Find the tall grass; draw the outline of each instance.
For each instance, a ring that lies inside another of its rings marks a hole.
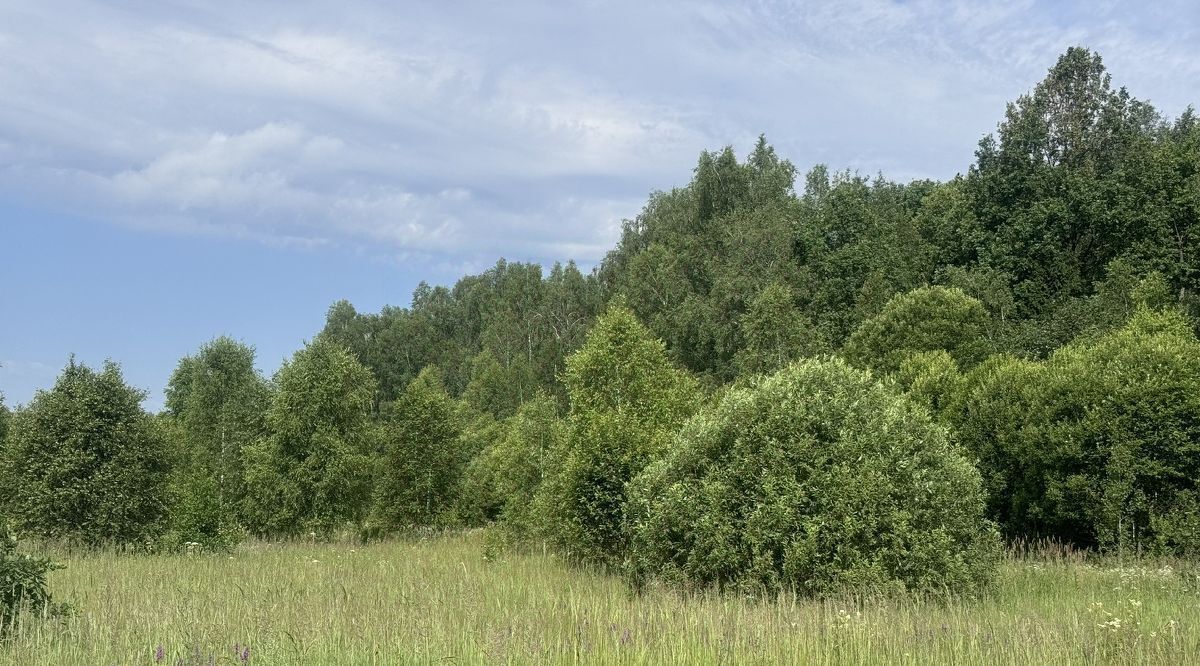
[[[1195,581],[1172,567],[1092,562],[1073,553],[1038,551],[1008,557],[994,592],[982,599],[937,600],[868,598],[813,601],[785,596],[769,601],[712,594],[689,596],[653,589],[635,597],[619,579],[564,566],[552,556],[539,553],[484,560],[482,535],[473,532],[360,546],[344,544],[246,544],[231,555],[148,556],[108,554],[58,556],[68,567],[51,575],[53,592],[79,609],[65,622],[25,623],[0,648],[0,664],[153,664],[160,645],[164,664],[240,663],[248,645],[250,664],[588,663],[749,664],[1200,663],[1200,600]]]

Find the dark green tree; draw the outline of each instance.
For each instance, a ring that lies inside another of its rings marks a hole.
[[[968,181],[976,216],[984,233],[981,261],[1013,276],[1018,306],[1024,316],[1040,314],[1055,306],[1062,298],[1089,294],[1091,284],[1102,278],[1105,266],[1143,233],[1142,212],[1130,196],[1129,165],[1142,161],[1160,121],[1152,107],[1133,99],[1124,89],[1114,90],[1099,55],[1080,47],[1069,48],[1034,90],[1011,104],[996,134],[981,141]]]
[[[957,397],[948,404],[947,418],[977,458],[990,492],[992,511],[1010,536],[1052,537],[1082,546],[1108,549],[1158,547],[1173,553],[1196,552],[1200,539],[1178,528],[1194,518],[1188,514],[1200,474],[1200,348],[1188,322],[1175,313],[1141,310],[1126,327],[1095,340],[1072,343],[1041,363],[994,357],[962,378]]]
[[[5,506],[14,526],[22,533],[92,545],[140,543],[157,536],[162,528],[166,509],[167,456],[163,439],[152,417],[140,408],[146,393],[126,385],[118,365],[107,360],[99,373],[71,359],[50,390],[39,391],[30,403],[15,414],[1,465],[10,484],[3,490]]]

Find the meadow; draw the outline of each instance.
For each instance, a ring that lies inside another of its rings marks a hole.
[[[1007,555],[992,593],[979,599],[855,598],[812,600],[783,596],[770,600],[713,594],[686,595],[659,588],[635,596],[620,578],[565,565],[550,553],[505,554],[488,559],[484,533],[471,531],[374,543],[245,543],[231,553],[158,555],[56,553],[65,568],[50,574],[55,597],[72,602],[76,612],[66,620],[24,624],[0,648],[0,663],[25,664],[529,664],[548,663],[629,664],[915,664],[1200,663],[1200,593],[1195,571],[1177,563],[1096,559],[1054,550]]]

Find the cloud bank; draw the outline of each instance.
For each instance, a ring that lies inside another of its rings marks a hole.
[[[1200,78],[1200,16],[1186,1],[1129,8],[1119,3],[801,2],[705,3],[292,3],[148,2],[113,6],[52,0],[0,8],[0,195],[17,202],[160,232],[208,234],[307,247],[345,246],[398,257],[459,263],[503,255],[516,258],[598,260],[651,191],[685,183],[699,151],[731,144],[744,153],[761,132],[802,169],[817,162],[900,178],[948,177],[969,165],[975,143],[1002,116],[1004,103],[1032,86],[1066,47],[1080,43],[1101,51],[1116,81],[1173,116],[1195,99]]]

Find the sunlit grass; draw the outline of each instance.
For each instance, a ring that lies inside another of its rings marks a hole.
[[[161,644],[167,664],[241,663],[233,648],[250,647],[249,664],[346,663],[600,663],[810,663],[1014,663],[1200,663],[1200,593],[1176,569],[1143,562],[1133,566],[1068,557],[1009,558],[992,595],[974,600],[859,599],[812,601],[786,597],[770,601],[715,595],[685,596],[658,589],[634,597],[620,579],[571,568],[544,554],[512,555],[485,562],[481,534],[472,533],[371,544],[246,544],[230,555],[141,556],[108,554],[59,557],[68,567],[51,575],[52,590],[79,610],[63,624],[25,624],[0,650],[0,664],[151,664]]]

